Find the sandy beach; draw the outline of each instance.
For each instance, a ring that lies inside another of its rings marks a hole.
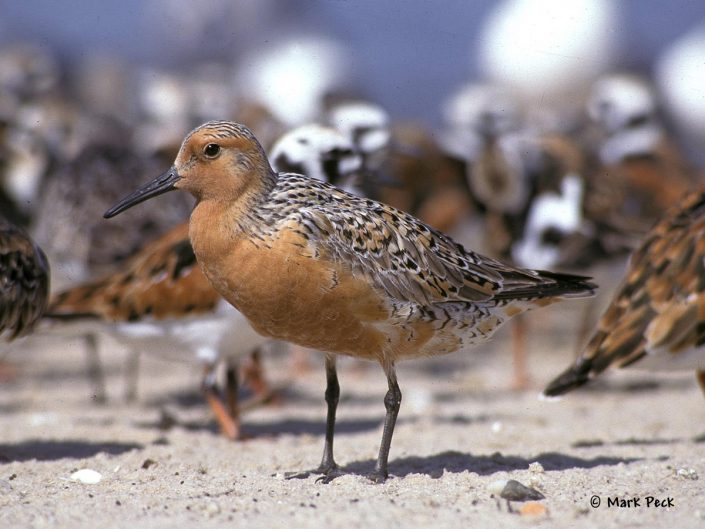
[[[265,355],[267,374],[279,391],[279,403],[255,408],[244,415],[245,441],[233,443],[218,435],[211,414],[199,395],[200,368],[190,359],[141,356],[138,402],[123,403],[126,350],[110,339],[103,340],[101,353],[107,374],[109,402],[101,407],[92,402],[83,341],[40,336],[15,344],[3,358],[17,373],[0,387],[0,526],[5,527],[137,527],[150,528],[188,526],[207,527],[426,527],[494,526],[511,527],[701,527],[705,521],[701,476],[705,476],[704,401],[692,374],[665,376],[633,371],[615,373],[554,403],[537,399],[540,387],[567,364],[574,353],[574,326],[581,309],[579,302],[532,313],[529,345],[532,388],[518,393],[508,389],[511,377],[509,329],[502,329],[493,342],[465,353],[401,364],[398,374],[404,397],[390,457],[390,480],[375,486],[363,475],[373,468],[381,432],[386,384],[377,365],[344,360],[339,371],[342,391],[335,450],[338,462],[350,473],[325,485],[315,478],[287,479],[288,473],[315,468],[322,452],[325,412],[322,356],[312,354],[310,373],[291,379],[291,357],[282,351]],[[497,484],[512,478],[541,492],[546,499],[531,505],[501,501],[496,497]],[[90,485],[70,478],[80,469],[90,469],[100,474],[100,482]]]

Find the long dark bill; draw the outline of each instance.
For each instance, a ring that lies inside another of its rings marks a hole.
[[[166,172],[156,177],[156,178],[142,186],[106,211],[103,216],[107,219],[111,218],[124,211],[144,201],[175,189],[174,185],[181,177],[173,166]]]

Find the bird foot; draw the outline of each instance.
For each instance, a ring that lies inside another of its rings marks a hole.
[[[316,483],[322,483],[327,484],[345,473],[334,463],[330,465],[321,465],[315,470],[299,472],[292,472],[284,474],[286,479],[305,479],[313,475],[320,475],[316,480]]]
[[[316,478],[316,483],[322,483],[327,484],[346,473],[342,471],[339,466],[334,463],[331,465],[321,466],[315,471],[322,475]]]
[[[373,482],[373,483],[378,484],[384,483],[388,478],[388,474],[386,472],[378,471],[380,470],[376,470],[366,476]]]

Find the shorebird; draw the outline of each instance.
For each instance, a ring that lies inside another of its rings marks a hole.
[[[588,186],[584,208],[586,216],[594,222],[598,232],[596,236],[604,240],[610,237],[631,242],[630,250],[635,249],[641,239],[659,218],[688,192],[695,191],[697,173],[690,166],[659,120],[656,98],[652,87],[644,80],[629,74],[616,74],[599,79],[592,88],[587,108],[592,124],[598,165],[587,176]],[[615,254],[621,249],[617,246]]]
[[[582,354],[573,365],[551,382],[543,392],[548,396],[557,396],[583,385],[608,368],[632,366],[658,370],[695,369],[701,387],[705,393],[705,279],[705,189],[688,195],[678,206],[671,208],[666,216],[654,226],[632,257],[625,277]]]
[[[188,237],[188,223],[183,223],[162,236],[148,240],[120,266],[100,279],[71,286],[54,296],[47,317],[62,321],[51,328],[55,333],[84,335],[88,349],[89,369],[95,388],[97,401],[106,401],[105,386],[98,356],[96,333],[106,332],[132,348],[127,364],[125,397],[128,401],[136,399],[139,351],[159,352],[168,357],[195,352],[204,369],[202,389],[223,433],[230,438],[237,438],[240,429],[236,398],[237,392],[237,367],[242,358],[253,352],[253,361],[247,364],[247,383],[255,392],[255,400],[263,400],[271,393],[258,369],[259,349],[266,339],[255,333],[241,314],[224,301],[210,285],[196,263]],[[311,176],[341,184],[351,183],[360,170],[362,161],[349,138],[334,129],[310,123],[291,130],[278,140],[271,151],[272,165],[280,170],[295,170]],[[78,175],[85,175],[87,167],[97,170],[104,188],[109,183],[103,178],[115,168],[99,157],[89,159],[92,163],[79,165]],[[226,398],[222,400],[217,389],[217,369],[224,362],[226,366]],[[61,189],[68,195],[68,188],[65,182]],[[105,156],[113,151],[105,150],[99,153]],[[86,185],[82,180],[73,183]]]
[[[344,134],[353,142],[363,157],[363,163],[368,170],[375,172],[379,172],[388,160],[392,141],[389,114],[380,106],[364,100],[343,100],[332,104],[326,113],[327,120],[331,125]]]
[[[363,157],[351,139],[336,129],[316,123],[309,123],[295,128],[282,135],[271,148],[269,158],[273,167],[280,172],[293,172],[335,185],[357,195],[363,194],[360,187],[363,167]]]
[[[264,150],[246,126],[228,121],[209,121],[186,135],[173,166],[114,205],[103,215],[108,219],[139,203],[175,189],[189,191],[197,200],[191,215],[189,233],[198,262],[217,291],[244,314],[259,333],[325,352],[327,419],[323,458],[318,470],[328,482],[341,473],[333,457],[334,426],[339,390],[335,357],[341,354],[380,362],[389,384],[384,400],[386,412],[378,459],[370,478],[377,483],[387,479],[389,449],[402,397],[394,367],[399,360],[449,353],[488,339],[506,319],[525,311],[563,298],[592,296],[596,286],[583,277],[549,272],[519,269],[469,251],[445,235],[408,214],[381,203],[349,194],[331,185],[293,173],[276,173],[269,165]]]
[[[56,331],[67,333],[83,333],[90,337],[97,331],[107,332],[123,343],[128,344],[134,351],[128,376],[127,399],[133,399],[136,393],[137,355],[139,351],[161,352],[166,358],[182,352],[188,354],[195,352],[204,367],[202,390],[225,436],[236,440],[241,432],[237,397],[237,368],[241,359],[260,348],[268,340],[252,330],[247,320],[213,289],[198,265],[188,237],[188,223],[182,223],[157,239],[147,244],[120,266],[119,270],[100,279],[72,287],[53,296],[46,314],[47,318],[62,321],[61,327],[54,325]],[[217,389],[217,369],[223,361],[226,365],[227,386],[226,399],[221,398]],[[269,391],[260,376],[255,376],[252,385],[257,397],[263,399]],[[95,338],[87,342],[95,349]]]
[[[4,334],[11,340],[29,331],[46,309],[49,290],[49,263],[43,251],[25,232],[0,216],[0,337]]]

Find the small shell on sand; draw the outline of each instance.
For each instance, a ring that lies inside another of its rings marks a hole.
[[[103,476],[98,472],[94,470],[90,469],[81,469],[71,474],[70,478],[71,480],[86,484],[96,484],[100,482]]]

